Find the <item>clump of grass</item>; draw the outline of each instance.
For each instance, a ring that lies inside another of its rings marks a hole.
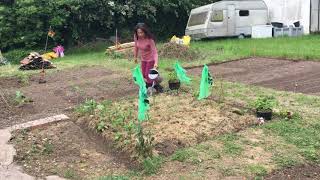
[[[261,165],[249,165],[248,167],[247,165],[247,169],[246,167],[247,171],[248,171],[255,176],[257,176],[261,177],[267,175],[268,172],[267,171],[265,167]]]
[[[192,157],[198,155],[195,152],[190,149],[180,149],[176,151],[171,157],[171,159],[175,161],[184,162],[188,160],[188,159],[192,159]]]
[[[97,178],[96,180],[130,180],[130,178],[126,176],[120,176],[112,175],[108,175],[110,176],[105,176]]]
[[[20,83],[24,86],[28,85],[29,83],[29,81],[30,77],[28,76],[31,76],[24,73],[20,73],[15,76],[18,78],[19,83]]]
[[[241,155],[241,154],[244,150],[244,148],[238,142],[239,138],[238,135],[234,134],[228,134],[218,137],[218,141],[219,140],[224,144],[223,151],[225,153],[231,155]]]
[[[144,158],[143,165],[144,173],[147,175],[151,175],[157,173],[159,169],[160,169],[162,164],[164,161],[165,160],[161,157],[159,156],[155,156],[153,157],[149,157],[145,159]]]
[[[298,160],[293,157],[292,157],[289,155],[275,154],[277,155],[274,155],[272,159],[273,159],[278,166],[282,168],[287,168],[292,167],[298,164],[299,162]]]
[[[77,179],[77,175],[75,171],[72,169],[67,169],[64,173],[64,177],[70,179]]]
[[[224,151],[226,154],[233,155],[241,155],[241,154],[244,150],[242,146],[235,142],[226,142],[224,145]]]
[[[44,142],[42,153],[43,151],[43,153],[48,155],[49,154],[53,153],[54,146],[50,141],[46,139]]]

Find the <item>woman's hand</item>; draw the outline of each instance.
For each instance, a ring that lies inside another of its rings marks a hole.
[[[135,65],[136,64],[138,63],[138,59],[136,57],[134,60]]]
[[[154,64],[154,69],[157,69],[158,68],[158,64]]]

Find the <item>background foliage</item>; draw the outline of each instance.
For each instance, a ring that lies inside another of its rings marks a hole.
[[[57,35],[51,40],[50,44],[62,44],[69,47],[91,41],[97,37],[106,38],[114,34],[115,28],[119,29],[120,33],[123,38],[131,38],[132,34],[131,30],[137,22],[146,22],[151,28],[156,35],[158,39],[163,39],[168,37],[173,34],[183,35],[190,11],[193,8],[216,1],[217,0],[119,0],[88,0],[84,1],[76,0],[57,0],[53,1],[41,0],[4,0],[0,2],[0,49],[6,51],[16,48],[24,48],[43,47],[48,29],[51,25]]]

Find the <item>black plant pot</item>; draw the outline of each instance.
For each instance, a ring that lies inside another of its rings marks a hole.
[[[168,82],[170,90],[178,90],[180,87],[180,81],[170,81]]]
[[[271,110],[265,111],[261,111],[257,110],[256,113],[257,117],[260,118],[261,117],[265,119],[266,120],[271,120],[272,118],[273,111]]]

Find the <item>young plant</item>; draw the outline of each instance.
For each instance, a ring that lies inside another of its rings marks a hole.
[[[16,104],[20,106],[26,103],[30,102],[30,99],[26,98],[24,94],[20,91],[16,91],[15,97],[14,100]]]
[[[93,113],[96,108],[98,104],[95,100],[86,100],[86,102],[78,107],[78,108],[75,110],[79,113],[83,115],[88,114],[93,114]]]
[[[152,157],[153,154],[152,153],[154,145],[153,146],[154,136],[153,138],[151,132],[148,132],[145,134],[141,125],[138,125],[136,136],[136,149],[139,155],[140,156],[144,158]]]
[[[179,82],[177,75],[175,71],[171,71],[169,74],[169,83],[174,83]]]
[[[273,110],[273,108],[277,106],[277,101],[275,97],[271,96],[262,96],[258,97],[254,104],[255,109],[259,112],[268,112]]]

